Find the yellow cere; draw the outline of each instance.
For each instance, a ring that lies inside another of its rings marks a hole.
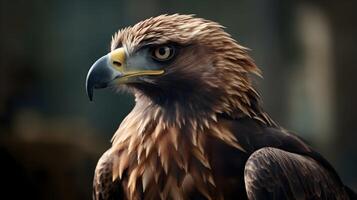
[[[109,57],[114,68],[121,72],[123,72],[124,68],[125,61],[126,57],[125,50],[124,48],[119,48],[109,53]]]
[[[126,57],[125,50],[124,48],[119,48],[109,53],[110,62],[115,69],[124,74],[125,75],[118,80],[120,82],[125,82],[127,79],[128,78],[136,76],[149,75],[160,75],[164,73],[164,70],[140,70],[130,71],[127,69],[125,69],[125,61]]]

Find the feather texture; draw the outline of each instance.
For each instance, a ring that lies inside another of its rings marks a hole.
[[[332,167],[326,161],[301,139],[277,125],[262,108],[260,97],[253,86],[250,75],[261,76],[261,72],[247,53],[248,49],[238,44],[218,23],[188,15],[173,14],[150,18],[119,31],[112,37],[111,50],[124,46],[129,56],[145,45],[156,45],[174,43],[181,47],[174,61],[168,64],[163,75],[154,79],[146,80],[144,84],[131,83],[124,86],[135,94],[136,105],[122,122],[112,139],[112,147],[102,156],[97,165],[94,180],[94,199],[178,199],[261,199],[281,197],[292,199],[303,197],[334,199],[348,199],[347,190]],[[307,186],[301,185],[307,180]],[[336,198],[327,196],[336,194]]]

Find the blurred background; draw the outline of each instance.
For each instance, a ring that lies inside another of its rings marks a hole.
[[[134,104],[132,96],[125,94],[119,95],[107,90],[96,92],[95,102],[89,102],[84,89],[86,73],[95,60],[108,52],[112,34],[119,29],[151,16],[166,13],[177,13],[192,14],[216,21],[227,27],[226,29],[239,43],[252,49],[251,54],[264,73],[264,79],[257,79],[257,85],[263,97],[265,108],[279,124],[288,129],[296,132],[307,140],[333,164],[345,182],[357,191],[357,133],[356,129],[357,97],[356,83],[357,65],[357,40],[356,11],[357,1],[342,1],[322,0],[318,1],[268,0],[264,1],[254,0],[231,1],[199,0],[192,1],[154,0],[150,1],[128,0],[87,1],[81,0],[0,0],[0,141],[1,191],[2,197],[10,195],[12,199],[89,199],[91,195],[92,178],[96,162],[100,156],[110,145],[110,139],[123,118],[130,111]]]

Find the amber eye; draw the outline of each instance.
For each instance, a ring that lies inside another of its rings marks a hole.
[[[164,46],[160,46],[155,48],[153,51],[153,58],[159,61],[166,61],[172,58],[174,54],[174,50],[173,47],[165,45]]]

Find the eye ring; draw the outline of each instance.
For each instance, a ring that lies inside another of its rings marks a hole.
[[[155,60],[160,61],[167,61],[173,58],[175,51],[173,47],[169,45],[160,45],[162,46],[155,47],[152,52],[152,56]]]

